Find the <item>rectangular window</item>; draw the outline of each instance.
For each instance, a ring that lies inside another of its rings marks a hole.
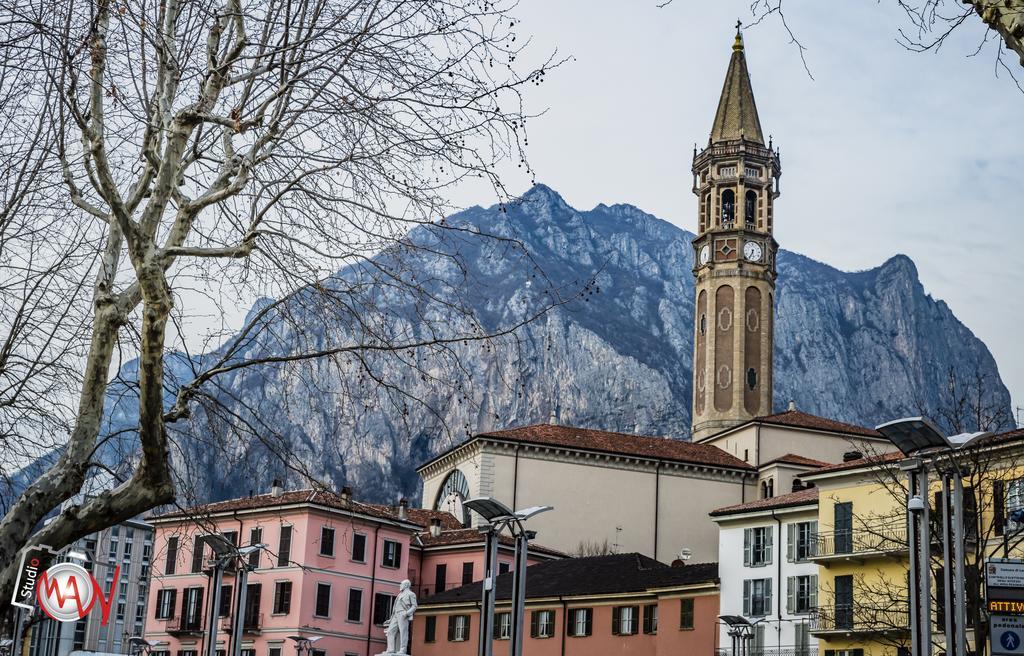
[[[851,553],[853,549],[853,525],[852,502],[841,502],[834,504],[833,510],[834,546],[834,552],[837,554]]]
[[[182,616],[182,629],[195,630],[201,628],[203,588],[195,587],[185,589],[183,596]]]
[[[592,626],[593,610],[590,608],[577,608],[569,611],[570,615],[568,630],[568,635],[574,637],[584,637],[592,635]]]
[[[694,612],[695,600],[692,598],[681,599],[680,622],[680,630],[694,630]]]
[[[280,538],[278,552],[278,561],[277,565],[280,567],[288,566],[290,562],[290,552],[292,533],[292,526],[281,526]]]
[[[763,617],[770,613],[772,608],[772,579],[764,578],[766,579],[750,579],[744,580],[743,589],[743,614],[752,617]]]
[[[335,529],[324,525],[321,529],[320,548],[320,555],[334,557],[334,551]]]
[[[222,585],[221,588],[218,617],[226,617],[230,616],[231,612],[233,587],[230,585]]]
[[[744,566],[755,567],[765,566],[772,563],[773,527],[757,527],[744,529]]]
[[[238,531],[226,531],[222,532],[222,536],[233,546],[238,546]]]
[[[495,618],[493,630],[493,638],[497,640],[509,640],[511,637],[511,612],[500,612],[495,614]]]
[[[172,574],[177,571],[178,563],[178,535],[172,535],[167,538],[167,560],[164,564],[164,574]]]
[[[246,588],[246,601],[243,619],[244,627],[248,627],[259,628],[262,624],[260,612],[262,584],[256,583],[249,583]]]
[[[613,608],[612,629],[613,635],[634,635],[638,633],[638,624],[639,606],[619,606]]]
[[[315,616],[324,618],[329,617],[330,611],[330,607],[331,585],[327,583],[317,582],[315,609]]]
[[[350,622],[360,623],[362,616],[362,599],[363,593],[361,589],[353,588],[349,590],[347,612],[347,620]]]
[[[359,533],[354,533],[353,535],[351,557],[353,561],[362,563],[366,561],[366,548],[367,536]]]
[[[448,617],[448,641],[453,642],[459,642],[468,640],[469,635],[470,619],[470,615],[453,615]]]
[[[432,643],[436,642],[436,634],[437,616],[425,616],[424,643]]]
[[[205,542],[201,536],[195,536],[193,540],[193,549],[191,567],[191,572],[194,573],[201,572],[204,561]]]
[[[435,588],[434,592],[437,593],[444,592],[446,588],[447,570],[446,564],[437,564],[435,572]]]
[[[255,656],[256,650],[252,648],[242,648],[239,650],[240,656]]]
[[[268,647],[268,656],[282,656],[282,647]]]
[[[787,562],[805,562],[810,558],[817,555],[817,521],[807,521],[787,525]]]
[[[112,563],[116,561],[117,557],[118,549],[118,544],[119,544],[117,540],[111,539],[109,544],[108,561]]]
[[[648,604],[643,607],[643,630],[644,634],[657,634],[658,618],[658,608],[657,604]]]
[[[381,627],[390,617],[395,598],[395,596],[385,593],[376,593],[374,599],[374,605],[372,619],[374,624]]]
[[[292,581],[275,581],[273,605],[273,614],[284,615],[290,613],[290,604],[292,593]]]
[[[401,566],[402,544],[396,541],[389,540],[385,539],[383,543],[381,566],[386,568],[397,569]]]
[[[250,529],[250,537],[249,544],[254,545],[262,543],[262,528],[258,527],[254,527]],[[254,550],[248,557],[248,564],[253,568],[258,568],[260,565],[260,556],[261,550]]]
[[[554,610],[540,610],[531,612],[531,621],[530,636],[533,638],[551,638],[554,634]]]
[[[130,560],[132,555],[133,547],[133,542],[129,540],[130,541],[126,541],[122,555],[122,560]]]
[[[812,575],[787,577],[787,611],[792,614],[803,614],[812,612],[817,606],[817,575]]]
[[[466,585],[472,583],[474,578],[474,562],[464,562],[462,568],[462,585]]]
[[[506,562],[500,562],[498,568],[499,574],[504,574],[510,572],[510,563]]]
[[[159,590],[157,594],[155,619],[168,619],[174,616],[177,589],[165,589]]]

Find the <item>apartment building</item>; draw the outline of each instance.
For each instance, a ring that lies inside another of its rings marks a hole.
[[[629,553],[548,561],[528,567],[526,581],[526,605],[523,653],[532,656],[648,656],[684,654],[712,654],[715,648],[718,607],[717,563],[670,566],[637,553]],[[418,656],[470,656],[478,652],[482,584],[477,583],[442,592],[422,601],[412,632],[412,653]],[[492,637],[495,656],[508,655],[511,635],[512,574],[506,573],[496,579],[496,617]]]
[[[817,553],[818,489],[809,488],[782,495],[715,510],[710,515],[719,528],[720,615],[743,616],[753,626],[751,642],[743,652],[748,656],[809,656],[818,652],[817,640],[811,635],[811,622],[818,605],[818,565],[812,560]],[[728,635],[729,627],[723,623],[718,629],[722,656],[732,656],[732,638]]]

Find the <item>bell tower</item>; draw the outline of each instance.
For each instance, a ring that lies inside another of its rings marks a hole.
[[[772,413],[773,310],[778,246],[773,237],[773,202],[780,194],[781,165],[778,151],[765,144],[748,73],[739,24],[725,81],[707,147],[693,155],[693,192],[698,198],[698,232],[694,240],[696,293],[693,374],[692,440],[697,441],[758,416]]]

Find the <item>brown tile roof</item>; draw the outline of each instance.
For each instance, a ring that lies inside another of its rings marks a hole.
[[[716,509],[709,513],[712,517],[734,514],[807,505],[816,504],[818,499],[818,488],[809,488],[796,492]]]
[[[527,568],[526,591],[528,599],[590,595],[640,593],[654,589],[693,584],[718,582],[718,563],[689,564],[683,567],[673,567],[637,553],[627,553],[591,557],[559,559],[536,564]],[[419,606],[424,607],[479,601],[482,592],[480,581],[437,594],[421,601]],[[496,585],[496,600],[511,600],[512,586],[512,573],[497,576]]]
[[[438,458],[478,438],[490,438],[527,444],[544,445],[685,463],[745,470],[753,470],[752,466],[714,446],[667,438],[645,436],[550,424],[538,424],[527,426],[481,433],[442,454]]]
[[[752,421],[768,424],[794,427],[857,435],[878,438],[885,438],[882,434],[873,429],[829,419],[797,410],[789,410],[775,414],[757,417]]]
[[[483,536],[477,528],[457,528],[452,530],[444,530],[436,537],[425,531],[417,534],[417,539],[424,548],[452,546],[482,544],[484,540]],[[529,551],[562,558],[567,557],[565,553],[530,542]],[[514,540],[509,536],[503,534],[500,538],[502,545],[514,546]]]
[[[407,520],[400,519],[397,506],[359,502],[353,499],[345,500],[340,495],[325,490],[303,489],[287,491],[278,496],[267,494],[239,498],[206,504],[152,516],[151,519],[186,518],[240,510],[270,509],[276,507],[298,504],[316,504],[372,518],[403,522],[425,528],[429,526],[431,519],[439,519],[443,528],[453,529],[461,528],[461,524],[454,516],[447,512],[412,508],[407,508]]]
[[[789,453],[764,463],[762,467],[777,463],[789,464],[803,466],[814,467],[816,468],[830,465],[831,463],[826,462],[791,453]]]

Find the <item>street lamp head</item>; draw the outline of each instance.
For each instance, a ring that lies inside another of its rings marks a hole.
[[[553,506],[535,506],[515,511],[514,516],[521,521],[525,521],[539,514],[553,510]]]
[[[490,523],[501,520],[513,519],[515,516],[515,512],[496,499],[489,497],[476,497],[463,502],[463,506],[477,513],[484,519]]]
[[[234,544],[224,536],[218,533],[212,533],[201,536],[201,541],[209,545],[213,550],[218,558],[234,554],[237,550]]]
[[[243,557],[251,554],[257,551],[267,549],[268,545],[264,543],[260,543],[258,544],[248,545],[237,549],[238,555]]]
[[[924,417],[910,417],[891,421],[880,425],[875,428],[894,444],[904,455],[911,455],[925,449],[949,446],[943,434],[931,421]]]

